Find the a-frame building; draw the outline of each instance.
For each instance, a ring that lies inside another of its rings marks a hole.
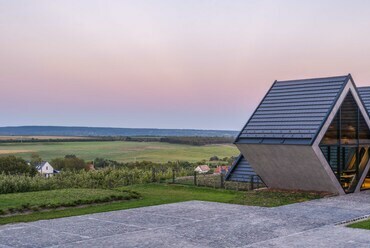
[[[356,192],[370,187],[369,163],[370,147],[370,120],[366,106],[370,111],[370,88],[357,88],[350,74],[345,76],[285,81],[275,81],[234,142],[255,173],[259,176],[268,187],[284,189],[324,191],[342,194]],[[226,179],[238,178],[238,167],[241,163],[236,161]]]
[[[228,172],[227,172],[225,176],[226,180],[231,181],[249,183],[263,183],[260,178],[253,169],[250,165],[248,161],[246,160],[242,154],[240,154],[235,160],[232,165]]]

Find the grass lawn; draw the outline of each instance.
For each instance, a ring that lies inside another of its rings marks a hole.
[[[234,145],[217,145],[195,146],[157,142],[134,142],[114,141],[110,142],[96,141],[90,142],[52,142],[30,143],[8,143],[0,144],[0,156],[6,156],[11,154],[30,160],[32,153],[37,153],[45,160],[50,160],[57,157],[63,157],[68,154],[74,154],[83,159],[88,160],[92,160],[98,157],[124,162],[140,161],[145,160],[155,162],[163,162],[180,160],[192,162],[200,161],[204,159],[209,160],[210,157],[217,156],[221,158],[226,157],[237,156],[239,153]]]
[[[348,226],[348,227],[357,228],[370,230],[370,219],[363,221],[354,223],[349,225]]]
[[[163,184],[143,184],[120,188],[137,191],[143,198],[122,202],[116,202],[81,208],[71,208],[60,210],[55,210],[48,212],[33,213],[28,215],[22,215],[6,217],[0,217],[0,224],[5,224],[15,222],[26,222],[38,220],[80,215],[92,213],[102,212],[149,206],[156,205],[194,200],[211,201],[215,202],[241,204],[245,205],[264,206],[272,207],[319,198],[319,196],[314,194],[302,193],[274,192],[261,191],[253,192],[248,192],[234,191],[206,188],[191,186]]]

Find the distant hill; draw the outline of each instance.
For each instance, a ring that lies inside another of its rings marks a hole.
[[[0,135],[7,136],[25,136],[29,135],[48,136],[128,136],[132,137],[137,136],[155,136],[159,137],[168,136],[190,136],[213,137],[235,137],[238,133],[237,131],[221,130],[206,130],[184,129],[165,129],[143,128],[117,128],[95,127],[76,127],[54,126],[19,126],[17,127],[0,127]]]

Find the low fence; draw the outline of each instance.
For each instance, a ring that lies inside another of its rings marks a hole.
[[[224,189],[245,191],[257,189],[266,187],[263,183],[258,176],[252,176],[245,178],[245,182],[229,181],[225,181],[225,174],[210,174],[193,172],[192,176],[184,176],[184,172],[180,173],[174,169],[173,170],[169,170],[164,174],[160,174],[158,169],[152,167],[151,176],[151,182],[168,183],[180,184],[187,185],[192,185],[204,187],[208,187]]]
[[[246,180],[248,182],[225,181],[225,174],[201,174],[194,172],[194,176],[179,177],[173,176],[172,183],[191,185],[218,188],[234,190],[241,190],[246,191],[266,187],[259,179],[257,176],[252,176]]]

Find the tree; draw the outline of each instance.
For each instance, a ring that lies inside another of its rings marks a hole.
[[[15,157],[16,156],[8,156],[6,157],[1,157],[0,160],[0,173],[4,173],[10,175],[28,175],[33,176],[37,174],[37,169],[33,166],[28,165],[26,161],[24,159]]]
[[[39,154],[35,153],[32,153],[31,157],[31,161],[30,162],[32,166],[35,166],[41,163],[42,161],[42,159]]]
[[[85,166],[86,164],[84,160],[76,157],[75,155],[68,155],[64,157],[66,158],[58,158],[54,159],[51,161],[51,165],[56,169],[61,170],[80,170],[85,169]]]
[[[73,154],[68,154],[70,155],[65,155],[66,160],[68,158],[77,158],[77,156]]]
[[[186,169],[190,169],[193,168],[193,164],[189,163],[191,162],[185,161],[179,161],[178,163],[179,167]]]
[[[64,160],[66,159],[62,158],[54,158],[56,159],[52,159],[50,163],[53,167],[55,169],[60,170],[64,168],[65,166],[65,162]]]
[[[84,160],[76,157],[74,158],[65,158],[65,168],[71,170],[80,170],[85,169],[85,166],[86,164]]]
[[[210,159],[210,161],[219,161],[219,158],[216,156],[212,156]]]
[[[96,158],[94,161],[94,167],[97,168],[103,168],[107,166],[106,164],[106,160],[103,158]]]

